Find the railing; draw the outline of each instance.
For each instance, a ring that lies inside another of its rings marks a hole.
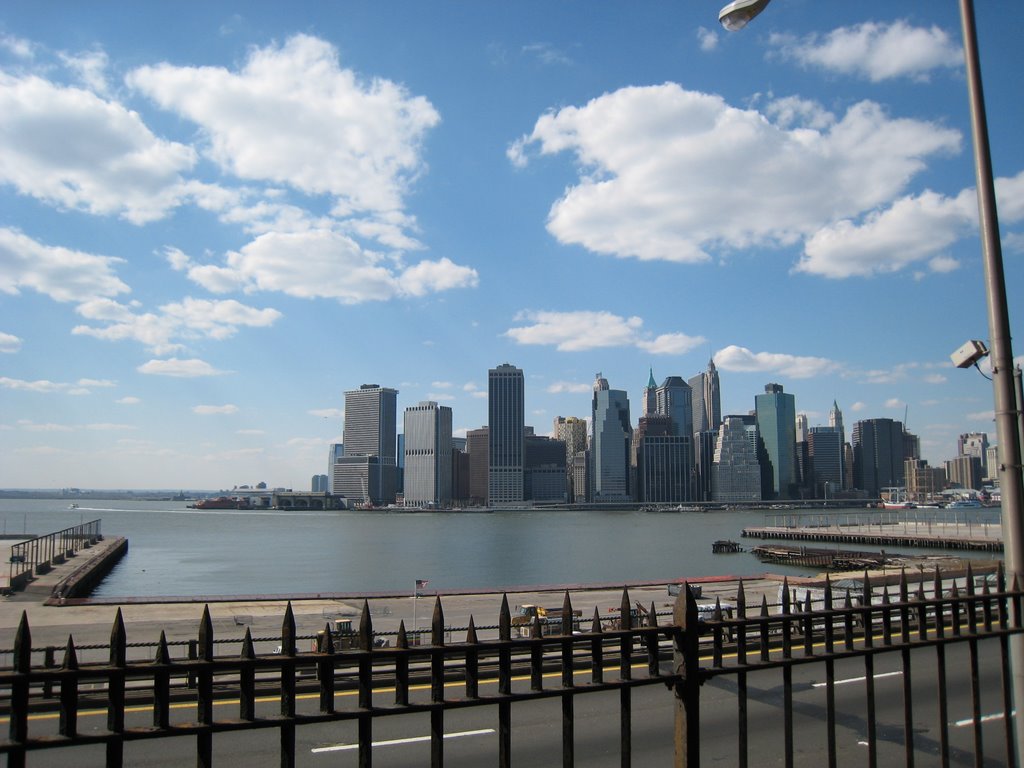
[[[80,550],[91,546],[101,539],[101,520],[97,519],[58,531],[40,536],[12,545],[10,549],[9,582],[12,586],[36,573],[46,572],[55,564],[60,563]]]
[[[29,624],[24,616],[15,638],[11,670],[0,671],[0,706],[9,716],[9,737],[0,746],[11,767],[24,765],[30,752],[53,749],[102,748],[106,765],[124,765],[126,744],[192,738],[198,765],[213,765],[215,736],[241,731],[276,729],[281,765],[295,765],[297,728],[354,723],[359,765],[371,765],[375,726],[387,718],[410,714],[429,718],[429,763],[444,766],[446,717],[485,707],[496,714],[496,765],[512,765],[512,710],[553,699],[560,709],[560,763],[570,767],[576,762],[577,733],[576,702],[581,695],[617,693],[619,763],[628,767],[633,755],[633,699],[642,687],[667,685],[665,708],[675,710],[675,729],[664,738],[676,765],[697,766],[717,748],[701,730],[702,686],[735,681],[735,745],[729,749],[736,765],[750,763],[751,678],[781,674],[781,752],[786,765],[795,764],[794,671],[824,667],[825,757],[805,764],[837,764],[836,665],[854,660],[864,665],[865,736],[869,766],[879,761],[875,663],[885,653],[898,657],[903,678],[904,720],[902,726],[906,765],[914,765],[920,716],[915,721],[913,672],[920,669],[919,653],[934,654],[941,743],[937,752],[944,766],[950,761],[946,702],[970,698],[976,765],[984,763],[978,666],[982,661],[998,664],[1004,713],[1010,712],[1006,646],[1010,634],[1021,631],[1021,591],[985,579],[978,588],[971,573],[961,587],[936,577],[911,589],[904,575],[894,591],[874,589],[866,577],[859,593],[835,598],[828,582],[819,593],[783,587],[779,609],[771,613],[765,597],[759,609],[748,609],[742,582],[734,605],[702,614],[688,589],[676,602],[672,622],[660,624],[655,610],[637,611],[624,590],[618,616],[603,616],[595,609],[589,630],[552,634],[539,618],[529,625],[529,636],[517,637],[506,599],[502,601],[495,632],[479,632],[472,617],[462,642],[448,642],[441,599],[435,601],[429,644],[416,645],[402,623],[392,645],[379,647],[367,603],[353,637],[324,629],[317,650],[300,652],[290,604],[283,619],[280,654],[256,654],[248,628],[235,656],[216,653],[210,611],[203,611],[194,658],[173,658],[163,633],[152,659],[128,659],[129,646],[120,612],[115,616],[107,663],[81,664],[70,637],[59,668],[34,663]],[[947,682],[947,648],[966,648],[971,692],[959,697]],[[80,727],[82,718],[98,709],[105,711],[106,728]],[[1012,762],[1013,748],[1009,717],[1003,713],[1003,750]],[[235,716],[224,717],[225,696],[237,708]],[[55,711],[55,719],[31,718],[30,712]],[[567,593],[561,616],[575,615]],[[557,748],[548,755],[559,763]]]

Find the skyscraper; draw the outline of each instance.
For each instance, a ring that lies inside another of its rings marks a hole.
[[[452,497],[452,411],[449,406],[440,406],[431,400],[406,409],[404,417],[405,452],[405,505],[414,507],[445,506],[450,504]]]
[[[717,430],[721,420],[720,388],[719,375],[712,358],[708,364],[707,371],[698,374],[688,380],[692,393],[693,432],[698,432],[712,430]]]
[[[988,464],[988,450],[989,446],[987,433],[976,432],[972,433],[961,434],[958,439],[958,456],[974,456],[979,458],[981,462],[982,472],[982,478],[990,476]]]
[[[628,396],[625,391],[609,389],[608,382],[598,373],[595,381],[592,405],[592,437],[591,441],[593,502],[625,502],[631,500],[629,481],[629,456],[632,431],[630,421]]]
[[[656,391],[656,401],[657,413],[672,417],[672,434],[679,436],[688,436],[692,439],[694,428],[694,418],[692,394],[691,386],[679,376],[668,376]]]
[[[344,454],[335,461],[332,492],[337,495],[344,495],[348,500],[359,499],[362,504],[393,503],[397,486],[397,390],[369,383],[355,390],[345,392],[345,422],[343,432]]]
[[[742,417],[726,416],[720,427],[712,468],[712,496],[715,501],[728,502],[757,501],[761,499],[761,467],[758,460],[756,444],[750,439],[750,433]]]
[[[633,437],[636,448],[637,486],[636,493],[638,501],[661,503],[675,503],[691,501],[692,497],[690,466],[692,462],[688,454],[693,440],[671,434],[671,417],[657,414],[641,417]]]
[[[867,492],[872,497],[879,497],[882,488],[903,486],[905,477],[904,472],[904,432],[902,423],[888,418],[878,418],[858,421],[854,424],[852,439],[854,464],[853,468],[854,486]]]
[[[830,427],[810,427],[807,441],[808,447],[815,498],[827,498],[843,488],[843,448],[840,434],[836,428]]]
[[[506,363],[488,371],[488,440],[489,444],[488,503],[497,506],[523,503],[524,498],[524,469],[525,391],[523,370]]]
[[[755,397],[755,414],[758,428],[773,468],[773,493],[775,498],[793,498],[796,481],[796,419],[795,398],[789,394],[785,394],[781,385],[770,382],[765,388],[765,393]]]
[[[587,424],[585,419],[574,417],[556,417],[553,424],[554,437],[565,442],[566,450],[567,488],[568,500],[574,500],[578,495],[582,499],[585,495],[585,486],[575,487],[573,468],[577,454],[585,453],[587,446]]]
[[[657,384],[653,376],[653,368],[649,369],[649,380],[642,393],[642,416],[649,416],[657,413]]]

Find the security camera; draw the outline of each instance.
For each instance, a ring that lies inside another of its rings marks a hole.
[[[957,368],[969,368],[990,353],[984,342],[977,340],[970,340],[966,342],[950,356],[953,363]]]

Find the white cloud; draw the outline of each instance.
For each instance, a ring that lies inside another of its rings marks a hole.
[[[543,155],[572,151],[580,166],[579,179],[549,210],[548,229],[561,243],[581,245],[594,252],[632,258],[690,263],[708,260],[710,251],[790,245],[835,222],[872,211],[899,196],[930,155],[958,151],[961,137],[957,131],[919,120],[890,118],[878,104],[866,101],[851,106],[842,117],[831,119],[823,109],[791,101],[765,107],[765,112],[731,107],[719,96],[689,91],[669,82],[659,86],[626,88],[598,97],[581,107],[567,107],[539,117],[532,132],[509,147],[508,156],[514,163],[525,163],[531,148]]]
[[[113,267],[122,260],[116,258],[96,255],[57,246],[45,245],[14,229],[0,227],[0,293],[16,295],[23,289],[29,288],[60,302],[82,301],[98,297],[107,297],[130,291],[129,287],[114,274]]]
[[[857,401],[850,406],[850,410],[854,412],[860,412],[866,409],[868,405],[861,401]]]
[[[839,363],[822,357],[800,356],[782,353],[759,352],[755,353],[746,348],[734,345],[730,345],[713,354],[713,358],[718,368],[724,371],[750,373],[759,372],[780,374],[799,379],[813,377],[838,371],[841,367]]]
[[[825,35],[812,35],[800,40],[774,34],[770,40],[782,56],[794,59],[804,65],[818,67],[831,71],[866,78],[874,82],[903,77],[926,81],[931,71],[942,68],[953,69],[962,67],[964,61],[962,51],[945,30],[935,26],[929,28],[915,27],[902,20],[889,23],[866,22],[855,26],[838,28]]]
[[[394,260],[362,248],[355,240],[337,231],[326,229],[312,229],[304,232],[271,232],[260,235],[237,251],[228,253],[224,266],[187,266],[188,277],[211,292],[244,291],[276,291],[302,298],[331,298],[345,304],[413,297],[456,288],[474,287],[479,283],[476,270],[457,265],[445,257],[435,262],[424,260],[406,268]],[[181,269],[189,263],[179,251],[170,256]]]
[[[190,378],[221,375],[225,372],[216,369],[207,362],[197,359],[183,359],[171,358],[163,360],[151,360],[141,365],[137,369],[139,373],[184,378]]]
[[[593,388],[593,383],[582,383],[559,381],[551,384],[546,388],[546,392],[554,394],[588,394],[592,392]]]
[[[313,416],[324,418],[343,418],[345,412],[341,409],[335,408],[326,408],[322,409],[314,409],[306,412]]]
[[[541,42],[524,45],[522,48],[523,53],[534,57],[544,65],[561,65],[566,66],[571,65],[575,62],[567,54],[550,43]]]
[[[164,354],[183,346],[173,340],[204,338],[223,340],[234,336],[241,327],[270,327],[281,317],[281,312],[271,308],[257,309],[233,300],[209,300],[186,298],[181,301],[160,306],[158,313],[134,313],[133,308],[108,300],[97,300],[81,304],[77,309],[78,313],[88,320],[107,323],[101,326],[79,325],[71,330],[74,335],[86,335],[110,341],[134,340],[144,344],[159,354]]]
[[[230,415],[238,412],[238,406],[231,404],[223,405],[198,405],[193,407],[192,411],[198,415]]]
[[[893,397],[886,400],[884,406],[889,409],[897,409],[905,407],[905,403],[898,398]]]
[[[220,67],[178,67],[168,63],[136,69],[127,76],[127,83],[167,108],[198,124],[206,139],[205,153],[224,170],[241,178],[285,184],[308,194],[330,194],[336,199],[336,211],[382,214],[401,210],[404,196],[411,182],[425,169],[419,150],[426,131],[439,123],[439,115],[427,99],[409,94],[403,86],[381,78],[363,82],[354,71],[340,67],[337,50],[326,41],[307,35],[294,35],[283,44],[253,49],[237,73]]]
[[[141,403],[143,401],[139,398],[134,396],[126,396],[114,401],[118,404],[127,405],[136,405]]]
[[[988,410],[986,411],[974,412],[965,414],[966,418],[971,421],[986,422],[991,422],[995,420],[994,410]]]
[[[117,215],[137,224],[160,219],[190,193],[180,174],[192,168],[197,157],[189,146],[159,139],[145,126],[138,114],[115,102],[106,101],[90,91],[57,85],[36,76],[14,77],[0,71],[0,144],[5,148],[0,157],[0,181],[14,185],[19,192],[55,205],[101,215]]]
[[[634,346],[656,354],[680,354],[705,342],[702,337],[689,337],[682,333],[666,334],[652,339],[642,331],[643,319],[636,317],[624,318],[605,311],[580,311],[566,312],[525,310],[516,315],[516,321],[528,321],[529,325],[509,329],[503,334],[523,345],[552,345],[561,351],[584,351],[593,349],[628,346]]]
[[[100,95],[108,95],[109,87],[106,78],[106,70],[109,60],[105,51],[98,49],[74,55],[63,53],[59,55],[64,64],[71,69],[88,89]]]
[[[702,26],[697,29],[697,35],[699,46],[702,51],[709,52],[717,49],[719,41],[719,36],[718,32]]]
[[[17,352],[21,349],[22,339],[14,335],[2,332],[0,332],[0,353],[13,353]]]
[[[103,380],[81,379],[76,383],[60,382],[55,382],[48,380],[40,380],[30,381],[5,377],[0,377],[0,388],[48,394],[53,393],[65,393],[71,395],[82,395],[91,394],[92,389],[98,387],[102,388],[116,386],[113,382]]]
[[[26,39],[7,34],[0,34],[0,47],[8,51],[18,58],[28,60],[33,59],[35,45],[30,41]]]
[[[936,373],[928,374],[923,377],[923,379],[926,383],[933,384],[940,384],[944,383],[948,380],[946,376]]]

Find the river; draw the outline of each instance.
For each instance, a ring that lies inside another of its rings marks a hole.
[[[93,594],[108,597],[171,595],[223,595],[395,591],[412,590],[415,579],[427,580],[429,592],[471,588],[492,589],[542,585],[652,581],[715,575],[757,575],[769,569],[749,553],[714,555],[710,547],[716,539],[739,539],[743,527],[763,525],[777,513],[734,511],[656,513],[620,510],[583,511],[421,512],[327,512],[190,510],[184,501],[84,500],[70,510],[68,499],[4,499],[0,499],[2,533],[40,535],[100,518],[104,535],[127,537],[130,551]],[[997,526],[999,509],[960,510],[962,519]],[[814,571],[771,565],[772,572],[804,575]],[[901,548],[901,552],[925,551]]]

